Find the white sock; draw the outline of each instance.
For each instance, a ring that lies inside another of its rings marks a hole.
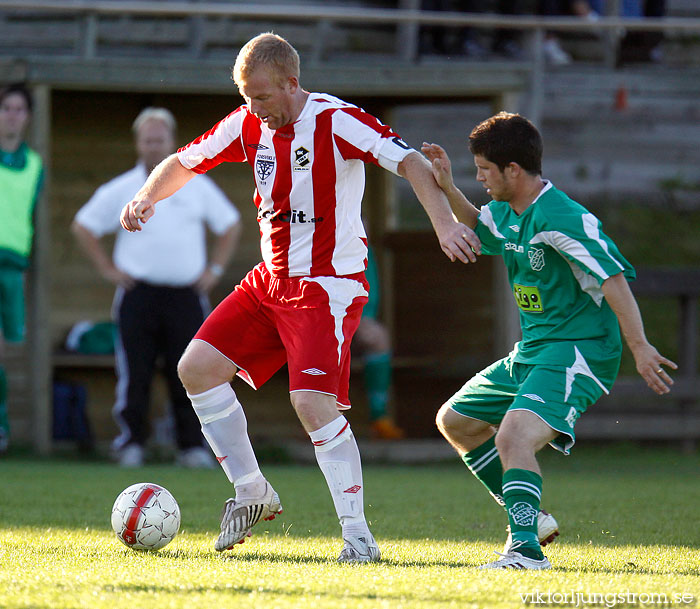
[[[230,482],[234,484],[237,499],[256,498],[264,494],[266,487],[266,481],[259,468],[247,431],[247,419],[232,387],[227,382],[202,393],[188,396],[200,421],[202,432]]]
[[[338,517],[344,533],[360,534],[368,531],[363,508],[363,485],[360,455],[355,439],[348,423],[344,416],[341,415],[330,423],[319,429],[308,433],[314,445],[317,462],[327,481]]]

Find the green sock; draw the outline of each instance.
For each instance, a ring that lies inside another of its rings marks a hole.
[[[386,416],[389,389],[391,382],[391,352],[384,352],[382,353],[370,354],[365,357],[364,362],[364,379],[369,403],[370,419],[373,421]]]
[[[6,401],[7,393],[7,381],[4,367],[0,367],[0,437],[0,444],[2,444],[2,437],[6,440],[9,436],[9,424]]]
[[[517,551],[530,558],[541,560],[544,556],[540,548],[537,528],[542,488],[542,477],[538,474],[528,470],[512,468],[505,471],[503,475],[503,493],[511,531],[513,543],[520,543]]]
[[[496,502],[500,505],[505,508],[502,489],[503,473],[502,464],[495,443],[495,436],[492,436],[489,440],[462,456],[462,459],[472,473],[488,490]]]

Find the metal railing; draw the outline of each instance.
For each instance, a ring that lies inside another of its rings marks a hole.
[[[118,17],[167,19],[184,18],[189,22],[190,49],[195,55],[200,54],[207,44],[205,26],[207,19],[224,18],[248,21],[276,22],[294,24],[313,24],[317,27],[313,39],[312,57],[320,61],[326,54],[326,46],[332,36],[333,26],[362,26],[366,27],[389,26],[395,28],[394,60],[413,62],[418,58],[418,34],[420,26],[467,27],[482,29],[509,29],[521,31],[530,38],[531,58],[534,63],[541,60],[544,31],[567,33],[575,32],[602,35],[603,39],[614,40],[624,32],[639,31],[663,32],[667,34],[686,35],[700,33],[700,18],[626,18],[605,16],[593,21],[572,17],[507,16],[492,14],[417,10],[418,0],[401,0],[397,9],[314,5],[272,4],[256,3],[240,4],[212,2],[113,0],[0,0],[0,19],[6,29],[23,17],[33,16],[71,18],[79,24],[75,27],[74,54],[89,59],[100,55],[99,27],[101,19]],[[612,61],[607,53],[606,62]]]

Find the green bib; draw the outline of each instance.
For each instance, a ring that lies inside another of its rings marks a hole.
[[[23,167],[11,167],[0,163],[0,251],[4,251],[6,257],[10,257],[15,260],[26,261],[31,251],[34,228],[33,223],[33,213],[42,174],[42,161],[37,153],[23,145],[25,156],[25,162]]]

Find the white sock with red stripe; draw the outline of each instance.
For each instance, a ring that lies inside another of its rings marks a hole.
[[[338,517],[344,533],[360,534],[368,531],[363,508],[363,485],[360,455],[354,436],[345,417],[341,415],[320,429],[308,433],[314,445],[317,462],[327,481]]]
[[[188,396],[200,421],[202,432],[229,480],[233,483],[236,490],[236,498],[240,500],[260,497],[265,493],[266,481],[259,469],[258,463],[247,433],[247,421],[241,405],[232,387],[227,382],[202,393]]]

